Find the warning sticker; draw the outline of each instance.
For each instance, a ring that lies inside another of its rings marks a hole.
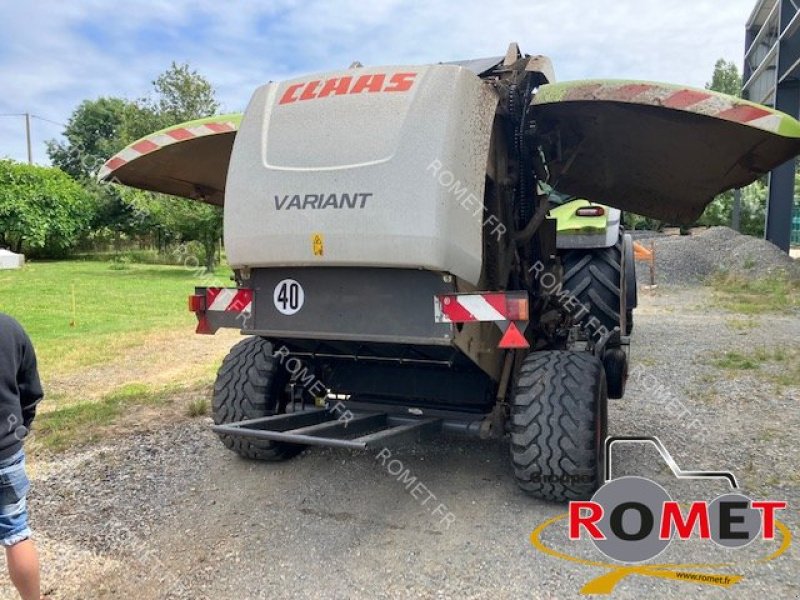
[[[312,236],[312,250],[314,256],[324,256],[324,242],[323,237],[321,233],[314,233]]]

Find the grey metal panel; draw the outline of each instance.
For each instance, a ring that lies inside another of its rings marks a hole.
[[[296,268],[253,269],[249,283],[254,291],[254,307],[252,325],[243,332],[279,338],[319,339],[376,342],[450,345],[454,334],[452,324],[438,324],[434,322],[433,296],[456,291],[452,277],[424,270],[364,268],[306,267]],[[301,309],[293,315],[282,314],[276,307],[273,298],[274,289],[283,279],[293,279],[303,287],[304,301]]]
[[[756,5],[746,25],[743,97],[753,101],[770,105],[797,118],[800,116],[800,11],[795,3],[787,0],[760,0]],[[790,241],[791,219],[794,194],[795,161],[791,160],[770,172],[769,194],[765,232],[765,238],[788,252]]]
[[[480,75],[490,70],[503,62],[504,58],[502,55],[498,57],[492,57],[443,62],[439,64],[447,64],[461,66],[471,71],[477,75]]]

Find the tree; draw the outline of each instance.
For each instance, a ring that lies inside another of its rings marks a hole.
[[[172,62],[171,66],[153,82],[154,91],[156,96],[154,100],[140,100],[138,104],[142,108],[148,109],[161,118],[164,127],[195,119],[213,115],[219,111],[220,107],[215,98],[215,92],[212,85],[195,70],[191,70],[188,64],[179,64]]]
[[[53,164],[77,180],[91,177],[109,156],[123,148],[127,142],[124,137],[125,123],[130,102],[119,98],[105,97],[94,100],[85,100],[78,106],[70,117],[63,133],[66,139],[63,143],[53,140],[47,141],[47,152]]]
[[[738,98],[741,94],[742,81],[736,64],[732,61],[727,61],[720,58],[715,64],[711,82],[706,83],[706,89],[724,93]]]
[[[46,256],[60,256],[72,247],[87,228],[91,217],[91,199],[85,189],[60,169],[23,164],[3,159],[0,163],[0,243],[9,247],[15,252],[34,251]]]
[[[152,121],[148,124],[151,128],[147,133],[187,121],[212,115],[219,110],[213,86],[195,70],[191,70],[187,64],[173,64],[153,82],[155,99],[142,99],[135,104],[139,109],[156,117],[157,127]],[[208,271],[213,271],[217,246],[222,234],[222,212],[218,207],[192,201],[161,195],[155,195],[150,199],[140,196],[135,199],[135,205],[140,215],[145,215],[164,230],[178,235],[182,240],[198,240],[204,247],[203,261]]]
[[[211,83],[186,64],[173,64],[152,82],[152,95],[134,101],[117,98],[104,98],[83,101],[74,111],[64,132],[65,142],[48,141],[48,153],[53,163],[82,183],[89,192],[93,205],[91,227],[95,230],[109,230],[134,235],[161,231],[167,237],[201,241],[205,249],[205,264],[213,270],[216,245],[221,235],[221,210],[195,202],[186,202],[160,194],[144,194],[117,186],[97,185],[94,180],[97,169],[111,156],[132,142],[153,132],[183,122],[215,114],[220,109]]]
[[[139,192],[135,192],[128,198],[138,214],[145,220],[185,241],[199,241],[203,247],[203,255],[196,258],[204,266],[209,273],[214,270],[217,246],[222,235],[222,211],[218,207],[182,198]]]

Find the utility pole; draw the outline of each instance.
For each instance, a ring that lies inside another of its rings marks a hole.
[[[734,191],[734,199],[732,208],[731,221],[731,228],[740,233],[741,225],[740,227],[741,219],[741,188],[736,188]]]
[[[26,137],[27,143],[27,150],[28,162],[31,166],[33,164],[32,151],[31,137],[30,114],[26,112],[25,115]]]

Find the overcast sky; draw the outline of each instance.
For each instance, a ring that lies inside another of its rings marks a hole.
[[[266,2],[158,0],[111,2],[104,0],[27,0],[0,4],[0,114],[27,112],[63,124],[80,100],[104,96],[141,97],[150,90],[152,80],[174,60],[189,63],[212,82],[225,111],[241,111],[256,85],[305,73],[344,68],[357,59],[365,65],[419,63],[502,55],[510,41],[517,41],[524,52],[551,56],[558,80],[604,78],[648,79],[702,86],[710,79],[716,59],[724,58],[742,63],[745,23],[756,0],[699,0],[675,2],[648,0],[508,0],[457,1],[429,0],[418,2],[341,0],[332,2],[279,0]],[[23,118],[0,116],[0,157],[26,159]],[[58,136],[63,127],[35,118],[32,123],[35,162],[47,163],[44,140]]]

